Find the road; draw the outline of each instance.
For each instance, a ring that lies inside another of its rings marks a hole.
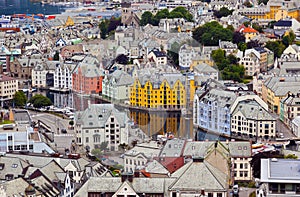
[[[55,133],[55,134],[59,134],[61,133],[61,129],[66,129],[68,133],[72,130],[69,130],[68,128],[69,124],[69,120],[60,118],[60,117],[53,115],[54,114],[36,112],[32,111],[29,112],[32,118],[32,120],[37,122],[39,120],[43,122],[45,124],[51,128],[51,131]]]

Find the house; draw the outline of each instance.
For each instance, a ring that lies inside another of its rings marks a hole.
[[[286,77],[280,76],[274,76],[272,77],[271,77],[266,80],[265,81],[262,86],[262,99],[267,103],[270,110],[275,113],[280,114],[281,110],[280,101],[284,98],[290,93],[296,95],[299,91],[299,82],[300,78],[296,76],[292,77],[284,76]]]
[[[289,93],[287,96],[280,100],[280,120],[285,123],[288,127],[292,127],[291,126],[292,121],[300,115],[300,95],[298,92],[297,94]]]
[[[72,72],[76,66],[75,64],[69,64],[63,63],[65,64],[59,63],[61,64],[57,64],[54,73],[54,84],[53,88],[57,90],[72,90]]]
[[[220,39],[219,44],[220,49],[224,50],[226,54],[227,55],[232,54],[238,51],[238,47],[237,44],[235,44],[229,41],[221,41]]]
[[[300,135],[300,117],[298,116],[294,118],[291,122],[290,127],[293,134],[297,137],[299,137]]]
[[[232,183],[235,181],[252,181],[252,169],[250,165],[251,157],[252,153],[251,148],[251,144],[249,141],[245,142],[231,141],[222,142],[218,141],[187,141],[184,149],[183,156],[185,157],[185,161],[189,161],[192,158],[202,157],[206,161],[219,170],[227,175],[227,179]]]
[[[257,56],[255,57],[259,59],[259,66],[260,71],[266,71],[270,70],[271,66],[273,66],[274,62],[274,53],[268,49],[266,48],[260,47],[256,47],[251,49],[246,49],[245,52],[245,56]],[[253,53],[252,54],[252,55],[249,54]]]
[[[261,104],[255,100],[244,100],[238,103],[232,113],[231,118],[231,130],[232,134],[235,134],[239,136],[245,136],[250,138],[254,137],[264,139],[276,138],[276,119],[268,112],[268,108],[267,104],[263,102],[260,98],[256,98],[261,101]]]
[[[256,194],[265,197],[270,197],[274,196],[283,195],[287,197],[292,197],[300,196],[300,189],[298,186],[300,182],[299,177],[299,160],[291,159],[284,159],[271,158],[267,159],[261,159],[260,187]]]
[[[186,78],[182,74],[176,73],[141,73],[138,77],[134,82],[130,89],[130,104],[133,106],[138,106],[152,108],[162,108],[166,109],[170,108],[174,108],[180,109],[186,106],[187,100],[187,93],[186,95],[187,90],[183,84],[189,82],[185,82]],[[193,88],[191,85],[191,89]]]
[[[181,46],[178,53],[179,59],[179,66],[184,70],[189,69],[192,62],[192,59],[196,57],[196,56],[200,56],[201,52],[201,48],[199,47],[193,47],[186,44],[185,44]]]
[[[72,75],[72,86],[74,91],[86,94],[97,94],[101,92],[102,92],[102,87],[103,71],[101,67],[100,69],[100,63],[96,58],[87,56],[78,64],[77,65],[74,69]]]
[[[253,38],[259,34],[259,32],[251,27],[246,27],[245,25],[241,25],[237,30],[238,32],[243,33],[246,39],[246,43],[253,39]]]
[[[207,64],[203,63],[202,63],[200,64],[199,64],[193,67],[193,72],[195,76],[206,76],[212,79],[217,80],[219,79],[219,74],[218,70],[217,70],[211,66]]]
[[[155,48],[156,49],[151,50],[148,55],[147,57],[149,61],[152,61],[156,63],[156,65],[166,65],[167,63],[167,57],[165,53]]]
[[[122,11],[121,16],[121,23],[124,25],[128,26],[132,26],[139,27],[140,19],[137,14],[131,7],[131,3],[130,3],[125,2],[121,4]]]
[[[239,62],[239,64],[245,67],[245,74],[248,76],[254,76],[256,74],[260,73],[260,63],[259,58],[257,58],[254,54],[250,53],[250,54],[244,56]]]
[[[53,87],[54,83],[54,74],[56,67],[56,65],[60,63],[61,62],[55,61],[43,61],[43,62],[36,64],[36,65],[32,70],[32,74],[31,72],[32,78],[32,87],[42,88]]]
[[[1,173],[0,176],[0,180],[5,181],[9,181],[17,178],[24,175],[24,171],[29,165],[29,163],[19,158],[15,157],[14,157],[2,156],[4,157],[0,157],[0,169]]]
[[[133,83],[134,81],[132,77],[124,71],[120,70],[117,70],[112,73],[113,74],[105,75],[105,76],[102,82],[102,95],[105,96],[106,96],[113,100],[129,100],[130,92],[130,87]]]
[[[67,45],[66,41],[61,38],[60,38],[55,42],[55,46],[58,47],[63,47]]]
[[[12,61],[14,62],[10,62],[10,70],[11,76],[17,78],[25,79],[27,80],[32,78],[32,69],[38,64],[42,63],[42,61],[44,61],[39,58],[33,58],[31,55],[31,58],[25,57],[16,58]]]
[[[136,146],[129,150],[124,153],[124,171],[133,173],[137,170],[145,168],[146,164],[155,157],[158,157],[161,150],[161,146],[155,141],[151,141],[148,143],[146,142],[141,144],[137,144]]]
[[[194,126],[202,129],[208,131],[216,132],[221,134],[230,135],[230,112],[231,106],[234,102],[237,96],[234,92],[224,90],[215,88],[206,92],[202,94],[195,94],[193,107],[194,109],[193,118],[193,122]]]
[[[101,143],[107,143],[107,149],[114,151],[119,150],[119,145],[124,143],[128,145],[128,123],[129,119],[126,114],[126,112],[121,112],[116,109],[113,104],[89,104],[88,108],[84,111],[76,112],[75,119],[76,143],[88,148],[89,149],[95,149],[100,148]]]
[[[75,197],[85,197],[95,195],[100,196],[101,194],[105,195],[116,196],[124,195],[122,196],[156,196],[160,197],[169,196],[186,196],[190,194],[199,196],[202,194],[206,196],[214,196],[223,197],[227,196],[228,184],[226,174],[217,169],[207,162],[202,159],[196,159],[196,158],[179,169],[169,177],[160,177],[148,178],[140,177],[139,173],[129,174],[124,174],[120,177],[113,177],[109,178],[99,177],[92,177],[76,192]]]

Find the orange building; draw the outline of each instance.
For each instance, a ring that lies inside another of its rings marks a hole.
[[[72,75],[72,80],[73,90],[80,93],[87,94],[97,94],[101,92],[102,92],[102,88],[103,72],[97,59],[96,58],[86,57],[85,59],[76,66]]]

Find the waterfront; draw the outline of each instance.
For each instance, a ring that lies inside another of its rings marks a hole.
[[[0,15],[4,15],[23,14],[42,14],[46,15],[53,14],[59,14],[63,12],[64,12],[66,7],[60,6],[62,5],[57,6],[46,4],[42,4],[39,2],[27,0],[0,0]]]

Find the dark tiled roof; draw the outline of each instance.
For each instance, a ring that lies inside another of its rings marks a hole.
[[[277,22],[273,25],[275,26],[286,27],[291,27],[292,25],[292,21],[289,21],[281,20]]]

